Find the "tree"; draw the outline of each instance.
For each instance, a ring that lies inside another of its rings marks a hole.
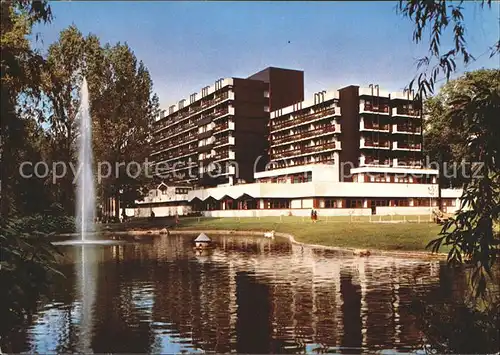
[[[467,172],[469,177],[463,185],[463,192],[460,209],[455,217],[443,226],[440,237],[428,244],[437,252],[442,244],[450,246],[448,261],[453,263],[457,262],[461,263],[464,257],[473,265],[477,267],[474,277],[477,281],[478,290],[480,294],[485,289],[486,281],[499,254],[500,236],[495,226],[500,222],[500,153],[500,141],[497,136],[500,113],[500,89],[498,85],[493,87],[488,80],[480,80],[471,84],[470,90],[464,90],[458,94],[451,103],[452,107],[448,115],[451,129],[464,132],[467,138],[465,152],[473,158],[476,163],[471,165]]]
[[[54,200],[53,198],[50,177],[44,179],[40,179],[35,176],[31,178],[23,178],[18,171],[19,178],[12,179],[10,187],[12,195],[12,202],[16,212],[20,216],[24,216],[43,213],[47,211],[49,206],[53,204]],[[49,145],[49,137],[36,120],[28,116],[20,116],[18,124],[19,129],[18,133],[19,137],[17,144],[20,146],[16,152],[19,161],[30,162],[32,165],[23,166],[23,174],[33,174],[33,167],[36,163],[46,161]]]
[[[18,168],[21,160],[18,153],[22,147],[23,141],[22,132],[24,131],[22,122],[17,111],[17,104],[21,95],[28,96],[38,96],[40,92],[40,67],[43,67],[44,61],[41,55],[32,50],[28,37],[34,24],[40,22],[46,22],[51,20],[51,11],[46,1],[25,1],[1,2],[1,20],[0,27],[1,31],[0,46],[1,103],[0,107],[2,120],[0,121],[2,126],[0,148],[0,155],[2,159],[1,194],[0,211],[3,217],[11,216],[14,212],[14,191],[12,187],[16,184],[16,180],[20,179]]]
[[[444,225],[439,237],[428,245],[437,252],[443,244],[451,247],[447,258],[450,263],[460,263],[465,259],[476,268],[473,274],[479,295],[484,292],[487,279],[499,253],[499,233],[496,229],[499,222],[500,205],[499,174],[499,141],[496,135],[500,113],[499,102],[499,87],[493,87],[483,80],[470,84],[470,90],[462,90],[451,103],[452,108],[447,116],[450,128],[463,133],[463,137],[467,137],[463,150],[463,155],[477,158],[477,164],[469,169],[469,177],[464,182],[460,208],[455,217]],[[416,0],[404,1],[400,0],[398,12],[415,23],[413,39],[418,44],[429,30],[430,38],[427,56],[419,60],[417,67],[420,71],[410,84],[410,88],[417,80],[418,96],[424,96],[433,91],[439,75],[443,74],[447,80],[456,69],[456,60],[460,59],[466,64],[475,58],[468,50],[466,40],[464,36],[466,28],[462,5],[463,1],[456,3],[443,0],[420,1]],[[454,45],[446,51],[441,51],[441,39],[451,27]],[[500,50],[500,40],[487,49],[492,57],[498,55]],[[480,4],[481,8],[491,8],[491,0],[483,0]]]
[[[440,90],[438,94],[427,99],[424,103],[424,114],[426,118],[424,134],[424,148],[426,156],[432,161],[442,161],[442,175],[440,178],[440,183],[442,187],[461,187],[467,179],[463,172],[461,164],[464,162],[470,162],[477,158],[470,155],[467,149],[468,129],[463,121],[461,125],[454,125],[450,114],[453,108],[452,103],[464,92],[473,92],[475,83],[481,82],[488,83],[491,89],[500,86],[500,71],[495,69],[484,69],[466,73],[458,79],[452,80],[444,85]]]
[[[20,96],[37,96],[40,92],[40,82],[39,69],[44,63],[43,58],[32,50],[28,37],[34,23],[51,21],[50,8],[45,1],[17,1],[15,2],[1,2],[1,44],[0,48],[1,68],[1,120],[2,126],[0,151],[2,159],[0,229],[0,283],[2,287],[0,306],[0,316],[2,320],[0,328],[0,337],[8,331],[36,309],[36,301],[54,270],[51,267],[54,255],[50,243],[44,238],[40,238],[36,233],[24,234],[16,228],[12,220],[7,218],[15,215],[17,211],[16,200],[16,185],[22,182],[18,173],[19,162],[31,152],[24,145],[29,134],[37,131],[31,126],[34,122],[25,120],[17,109]]]
[[[418,44],[423,41],[428,33],[430,37],[427,55],[418,60],[417,67],[419,71],[415,77],[410,83],[410,90],[416,81],[419,95],[433,94],[436,82],[442,74],[448,80],[455,71],[457,60],[462,60],[465,65],[476,59],[474,55],[469,52],[465,35],[466,31],[465,18],[463,12],[463,1],[429,0],[424,1],[418,0],[400,0],[397,9],[399,14],[410,19],[416,25],[413,34],[413,41]],[[451,33],[453,40],[453,46],[442,51],[441,44],[441,39]],[[490,53],[490,57],[498,55],[500,51],[500,39],[485,51]],[[491,0],[480,0],[479,4],[482,9],[487,8],[491,9]]]
[[[43,81],[43,114],[50,125],[49,131],[52,144],[51,161],[74,162],[76,149],[75,144],[78,133],[77,118],[80,105],[80,89],[84,76],[87,72],[87,62],[100,60],[91,56],[99,51],[99,41],[95,36],[89,35],[85,38],[76,26],[72,25],[60,33],[59,41],[49,46]],[[61,178],[59,185],[58,198],[67,214],[73,215],[75,202],[73,178],[72,174],[68,173]]]
[[[142,62],[137,60],[134,54],[128,45],[119,43],[112,47],[108,45],[104,47],[104,57],[100,64],[99,76],[96,80],[96,84],[99,88],[91,86],[91,114],[95,123],[95,148],[96,156],[100,162],[108,162],[113,170],[113,174],[102,181],[101,190],[103,196],[114,197],[117,201],[121,200],[124,207],[142,196],[145,179],[144,163],[150,152],[150,146],[152,126],[158,107],[158,99],[151,89],[153,84],[148,71]],[[116,204],[115,216],[119,216],[118,204]],[[138,164],[142,164],[140,174],[137,174]],[[120,168],[115,171],[116,166]]]

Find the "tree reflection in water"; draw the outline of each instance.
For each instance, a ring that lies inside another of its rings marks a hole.
[[[95,248],[95,261],[99,271],[95,276],[96,294],[90,338],[87,342],[94,352],[124,352],[175,353],[183,352],[294,353],[308,353],[378,351],[408,352],[423,349],[426,343],[435,343],[434,348],[440,351],[476,352],[492,348],[495,339],[489,318],[479,318],[456,306],[464,302],[467,287],[461,270],[450,270],[435,261],[408,260],[383,257],[360,258],[331,251],[302,248],[277,239],[273,241],[263,238],[228,236],[222,237],[210,236],[217,244],[216,249],[203,253],[195,253],[187,237],[161,236],[152,242]],[[63,268],[68,278],[54,287],[50,299],[41,303],[41,307],[31,323],[19,333],[3,341],[10,352],[79,352],[80,326],[78,322],[79,297],[72,259],[78,257],[75,250],[68,248]],[[487,328],[489,333],[479,334]]]

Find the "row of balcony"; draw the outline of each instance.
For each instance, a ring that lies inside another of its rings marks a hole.
[[[420,117],[421,110],[410,108],[406,106],[400,107],[394,107],[390,108],[389,104],[383,104],[375,105],[367,103],[360,103],[360,107],[359,112],[362,113],[374,113],[386,115],[389,115],[390,112],[392,116],[416,117]]]
[[[190,133],[186,135],[181,137],[174,140],[168,140],[156,145],[155,147],[156,151],[164,150],[168,149],[172,149],[181,145],[187,144],[192,141],[194,141],[197,137],[197,135],[193,133]]]
[[[360,148],[379,149],[383,149],[387,150],[391,149],[391,141],[387,140],[373,140],[368,138],[362,137],[360,141]],[[421,143],[406,142],[402,142],[394,141],[392,143],[392,150],[421,151]]]
[[[195,122],[193,121],[189,121],[172,129],[163,131],[162,133],[155,135],[155,136],[158,142],[172,136],[173,135],[179,134],[185,131],[188,131],[192,129],[196,128]]]
[[[174,128],[169,130],[165,130],[160,134],[156,135],[157,140],[160,141],[169,137],[171,137],[186,131],[188,131],[196,127],[196,123],[208,117],[212,119],[216,119],[223,116],[227,114],[234,114],[235,110],[232,106],[231,108],[226,108],[218,110],[215,112],[208,115],[203,116],[195,120],[192,119],[185,123],[181,125],[179,125]]]
[[[211,100],[206,100],[201,102],[200,106],[193,107],[189,107],[187,111],[183,112],[179,112],[177,115],[173,116],[167,120],[165,120],[158,124],[155,128],[158,131],[178,123],[181,121],[202,111],[209,107],[214,105],[226,99],[234,100],[234,92],[227,92],[217,95]]]
[[[340,133],[340,124],[338,131],[335,125],[325,125],[327,126],[317,127],[313,129],[301,131],[293,134],[280,136],[276,138],[272,138],[272,145],[275,145],[297,141],[310,138],[324,134],[337,132]]]
[[[362,155],[359,160],[359,165],[362,166],[386,167],[398,167],[417,168],[421,168],[423,165],[421,161],[417,160],[407,160],[395,158],[381,158],[366,156]]]
[[[411,124],[394,124],[392,129],[393,133],[415,134],[420,134],[422,133],[422,129],[420,126]]]
[[[199,125],[202,126],[207,124],[211,122],[215,119],[231,112],[233,115],[234,113],[234,108],[230,107],[232,108],[224,107],[226,108],[219,109],[211,113],[202,115],[198,118],[194,120],[194,123]],[[207,123],[200,124],[201,121],[205,121]]]
[[[332,142],[324,144],[320,144],[313,146],[301,146],[297,148],[282,150],[277,151],[272,154],[274,158],[282,158],[296,156],[320,152],[337,148],[337,142]],[[340,149],[340,141],[339,144]]]
[[[196,146],[193,145],[186,148],[180,149],[174,150],[176,151],[171,151],[166,154],[166,153],[161,155],[161,161],[174,159],[191,153],[195,154]]]
[[[368,130],[374,131],[389,132],[390,130],[390,126],[389,124],[376,122],[364,121],[362,118],[360,121],[360,129],[361,131]]]
[[[214,157],[215,161],[221,160],[225,160],[227,159],[232,160],[236,159],[234,151],[230,151],[226,149],[215,153]]]
[[[213,129],[214,134],[225,130],[233,130],[235,129],[235,125],[234,122],[226,122],[226,123],[215,125]]]
[[[216,172],[218,176],[219,175],[235,175],[236,173],[236,167],[232,165],[221,166],[219,171],[216,165],[209,164],[208,166],[204,166],[202,170],[203,173]]]
[[[416,151],[420,151],[422,147],[421,148],[421,143],[405,142],[399,142],[395,141],[397,142],[393,142],[393,150],[397,150]]]
[[[287,120],[283,121],[275,121],[271,120],[271,130],[275,131],[306,123],[312,121],[325,117],[337,114],[340,115],[340,108],[336,107],[333,107],[328,109],[319,111],[313,113],[298,115],[291,116],[291,118]]]
[[[222,136],[224,137],[220,137],[214,140],[214,146],[218,146],[227,144],[234,145],[235,143],[235,139],[234,137],[226,136]]]
[[[362,137],[360,141],[360,148],[379,149],[385,149],[389,150],[391,146],[391,142],[388,140],[375,140],[369,139]]]
[[[373,112],[376,113],[380,113],[389,115],[389,105],[387,104],[383,104],[375,105],[368,103],[360,103],[360,113],[365,113],[365,112],[369,113]]]
[[[335,160],[333,155],[325,155],[321,156],[307,157],[302,158],[294,159],[288,162],[278,161],[273,165],[273,169],[277,169],[290,167],[295,166],[299,166],[318,163],[328,164],[329,163],[334,163]]]
[[[235,152],[228,149],[222,149],[224,150],[216,151],[215,153],[208,155],[203,158],[200,159],[201,162],[202,160],[205,164],[206,163],[223,160],[234,160],[235,158]]]
[[[421,113],[421,110],[405,107],[393,107],[392,110],[392,116],[396,116],[415,117],[420,117]]]
[[[360,131],[372,131],[385,132],[389,133],[390,131],[391,125],[384,123],[366,121],[362,119],[360,121]],[[392,133],[413,134],[421,134],[422,131],[420,125],[410,124],[392,124]]]

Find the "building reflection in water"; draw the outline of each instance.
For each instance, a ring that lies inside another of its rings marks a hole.
[[[157,237],[153,242],[103,247],[96,247],[92,275],[95,288],[95,299],[90,299],[93,313],[91,334],[85,336],[89,343],[81,345],[82,323],[75,320],[75,276],[68,266],[66,283],[56,286],[52,296],[53,300],[42,309],[22,339],[15,339],[13,351],[61,352],[80,351],[87,346],[94,352],[138,352],[171,353],[201,351],[251,353],[291,353],[341,351],[346,353],[357,352],[361,349],[390,349],[402,351],[420,347],[421,335],[411,311],[412,300],[440,288],[452,289],[451,293],[442,291],[448,297],[461,297],[462,288],[456,286],[457,282],[443,284],[439,264],[434,262],[376,257],[363,258],[341,255],[330,251],[305,248],[282,241],[251,237],[227,236],[215,237],[217,249],[197,254],[191,247],[189,238],[179,236]],[[68,253],[78,257],[76,250],[67,249]]]

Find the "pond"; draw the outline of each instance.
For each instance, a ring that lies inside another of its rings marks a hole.
[[[467,284],[462,272],[450,269],[440,262],[375,256],[365,257],[342,255],[336,252],[292,245],[288,241],[251,237],[210,235],[216,242],[216,249],[199,253],[193,250],[190,236],[157,236],[146,242],[111,245],[61,247],[65,257],[61,260],[61,269],[66,277],[55,284],[48,298],[40,302],[39,310],[27,326],[7,339],[9,351],[17,353],[118,352],[178,353],[183,352],[296,353],[352,352],[369,351],[414,352],[422,350],[427,340],[415,300],[419,299],[436,305],[463,297]]]

